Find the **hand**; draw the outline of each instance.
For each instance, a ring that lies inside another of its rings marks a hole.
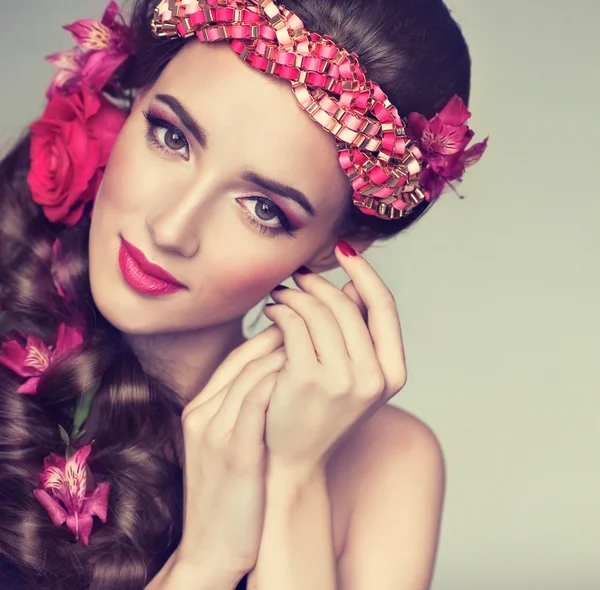
[[[297,466],[310,469],[324,467],[336,444],[360,422],[368,417],[402,388],[406,382],[406,369],[400,323],[394,298],[388,288],[367,261],[360,256],[345,257],[336,246],[336,255],[342,267],[352,279],[340,290],[317,274],[296,274],[292,276],[301,289],[274,290],[271,295],[277,304],[265,309],[265,315],[282,329],[287,360],[278,374],[267,413],[266,440],[270,463],[289,469]]]
[[[187,567],[214,567],[215,562],[232,569],[241,577],[253,568],[257,559],[264,519],[265,501],[265,476],[266,462],[264,442],[265,415],[274,383],[274,373],[281,369],[285,360],[281,330],[272,325],[234,350],[219,366],[204,389],[184,409],[182,416],[185,461],[184,470],[184,519],[182,539],[177,549],[176,565]]]

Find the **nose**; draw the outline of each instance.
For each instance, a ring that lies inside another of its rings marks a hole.
[[[198,227],[194,227],[192,216],[186,208],[173,203],[168,207],[158,213],[150,215],[146,218],[146,226],[153,242],[158,249],[179,254],[187,258],[193,257],[199,251],[199,242]]]

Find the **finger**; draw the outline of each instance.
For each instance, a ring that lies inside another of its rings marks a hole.
[[[352,281],[344,287],[352,296],[337,287],[320,275],[314,274],[301,274],[297,273],[293,275],[295,281],[302,289],[327,306],[333,314],[341,332],[348,358],[355,367],[354,371],[357,376],[381,374],[381,369],[366,320],[368,312],[365,304]]]
[[[272,373],[268,375],[258,383],[254,387],[243,399],[238,415],[233,428],[231,440],[232,444],[236,446],[242,450],[249,446],[258,446],[263,447],[264,443],[266,416],[272,393],[276,384],[276,375]]]
[[[284,289],[270,292],[272,297],[277,303],[284,303],[284,309],[275,309],[273,318],[283,331],[286,348],[290,363],[294,364],[304,351],[296,350],[307,345],[314,351],[315,358],[323,365],[335,371],[341,371],[349,369],[349,361],[344,338],[336,317],[330,308],[317,298],[300,289]],[[291,309],[299,317],[298,321],[285,307]],[[307,333],[311,343],[303,343]],[[293,348],[288,350],[288,339]]]
[[[217,368],[199,395],[189,402],[184,410],[185,413],[191,412],[199,405],[204,403],[232,381],[250,361],[269,354],[283,345],[283,335],[278,327],[273,325],[260,332],[230,352],[223,362]]]
[[[182,413],[181,420],[185,431],[187,424],[193,424],[193,430],[196,432],[202,432],[217,412],[221,405],[226,395],[229,388],[229,383],[209,399],[204,401],[200,400],[201,404],[195,398],[193,406],[192,402],[188,403]],[[192,420],[186,423],[192,415]]]
[[[395,300],[390,290],[375,270],[362,255],[345,256],[337,245],[334,252],[342,268],[351,278],[359,295],[367,308],[368,326],[374,349],[386,382],[386,390],[383,394],[388,397],[398,392],[404,385],[406,381],[406,375],[405,354],[400,321]],[[310,274],[304,278],[311,278]]]
[[[348,296],[355,304],[358,308],[365,323],[367,322],[367,315],[368,315],[366,306],[364,302],[360,296],[352,280],[346,283],[342,289],[342,292]]]
[[[254,360],[247,363],[240,373],[230,382],[226,383],[221,389],[206,399],[201,393],[194,401],[195,403],[190,402],[184,409],[182,416],[182,421],[193,413],[195,428],[202,430],[210,421],[214,419],[228,395],[233,382],[240,377],[249,366],[254,366],[253,371],[258,373],[259,377],[268,374],[268,368],[273,365],[273,356],[278,354],[285,354],[283,344],[274,352]]]
[[[218,432],[230,432],[234,427],[244,400],[253,389],[269,375],[280,371],[286,362],[286,353],[281,349],[247,364],[236,379],[232,382],[221,404],[212,421],[212,427]]]

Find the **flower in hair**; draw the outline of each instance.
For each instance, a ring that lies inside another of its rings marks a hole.
[[[46,59],[55,66],[59,68],[47,92],[47,98],[51,98],[59,91],[71,92],[81,85],[85,85],[94,90],[100,92],[104,87],[118,68],[131,54],[128,38],[128,28],[125,24],[116,2],[111,1],[106,8],[101,21],[90,19],[79,20],[63,28],[72,33],[78,44],[75,48],[48,56]]]
[[[59,327],[55,346],[48,346],[34,335],[28,336],[25,349],[15,340],[3,343],[0,348],[0,363],[10,369],[18,375],[27,379],[17,390],[18,393],[33,394],[37,392],[38,383],[45,370],[63,354],[82,343],[82,336],[79,329],[67,326],[63,323]]]
[[[94,199],[102,178],[102,174],[113,146],[126,118],[126,114],[108,102],[104,97],[82,85],[78,91],[67,95],[57,94],[50,99],[41,118],[30,125],[31,135],[30,155],[31,163],[27,181],[34,201],[41,206],[47,219],[54,223],[61,222],[67,225],[75,225],[82,216],[85,205]]]
[[[408,135],[416,143],[423,154],[425,166],[420,179],[420,184],[426,191],[426,198],[430,201],[438,197],[447,185],[454,190],[451,180],[460,182],[466,168],[476,163],[482,156],[487,146],[487,138],[467,149],[468,145],[475,134],[465,122],[472,116],[460,97],[456,94],[440,113],[428,120],[425,116],[418,113],[412,113],[408,115]]]
[[[67,459],[52,453],[44,459],[44,471],[39,474],[42,487],[33,491],[36,498],[46,510],[55,526],[66,525],[83,545],[87,546],[93,525],[93,515],[97,516],[102,522],[106,523],[108,508],[108,500],[110,488],[109,482],[101,482],[93,490],[89,489],[88,475],[89,469],[86,463],[92,447],[88,444],[79,449]]]

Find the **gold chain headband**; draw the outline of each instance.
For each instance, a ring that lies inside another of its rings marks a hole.
[[[427,191],[419,185],[423,159],[422,151],[407,137],[406,124],[378,85],[367,78],[365,69],[359,64],[357,55],[347,51],[327,36],[322,36],[305,29],[301,20],[292,12],[270,0],[161,0],[154,12],[152,31],[158,37],[189,37],[196,35],[202,43],[229,39],[231,47],[245,62],[262,71],[290,81],[294,94],[302,108],[321,126],[337,138],[339,160],[354,189],[353,202],[362,212],[386,219],[396,219],[405,216],[427,197]]]

